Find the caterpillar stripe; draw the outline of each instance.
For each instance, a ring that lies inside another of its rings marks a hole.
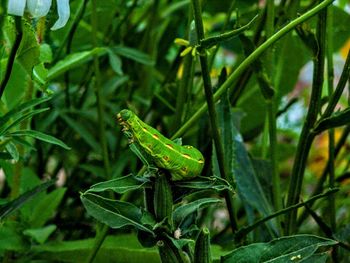
[[[175,143],[161,134],[160,132],[142,121],[131,111],[127,109],[124,109],[117,114],[117,119],[119,123],[123,128],[122,131],[129,139],[129,144],[135,144],[138,149],[141,150],[147,160],[155,164],[159,168],[167,169],[170,173],[173,181],[192,178],[200,174],[204,165],[204,158],[200,151],[192,146],[186,145],[182,146]]]

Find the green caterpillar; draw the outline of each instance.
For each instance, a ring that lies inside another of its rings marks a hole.
[[[182,146],[172,141],[161,134],[155,129],[142,121],[130,110],[124,109],[117,114],[117,120],[123,128],[122,131],[129,139],[130,147],[134,147],[134,151],[141,159],[144,163],[149,164],[149,162],[154,163],[156,167],[165,169],[169,171],[171,175],[171,179],[174,181],[192,178],[200,174],[204,165],[204,158],[200,151],[193,147],[188,145]]]

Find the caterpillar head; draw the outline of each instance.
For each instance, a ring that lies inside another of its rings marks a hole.
[[[124,109],[120,111],[117,115],[117,121],[121,124],[125,123],[128,119],[129,120],[132,115],[132,112],[130,110]]]

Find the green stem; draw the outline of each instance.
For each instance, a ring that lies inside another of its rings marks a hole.
[[[274,205],[275,211],[281,210],[283,208],[279,173],[278,173],[277,150],[277,144],[276,111],[276,95],[273,95],[270,100],[267,100],[267,105],[268,125],[269,131],[270,153],[270,160],[272,168],[272,174],[273,196]],[[273,0],[268,0],[267,2],[266,33],[266,37],[269,38],[273,35],[275,27],[274,28],[275,14],[275,6]],[[274,57],[274,52],[272,47],[266,52],[266,56],[264,58],[265,66],[267,70],[267,74],[270,80],[274,79],[273,73]],[[281,221],[282,219],[278,217],[277,220],[279,230],[281,231]]]
[[[327,163],[320,178],[319,179],[313,192],[310,196],[314,196],[322,192],[323,188],[323,185],[329,172],[330,168],[330,160],[328,159]],[[340,151],[345,144],[347,140],[347,138],[350,133],[350,126],[346,126],[340,138],[335,147],[334,152],[334,157],[335,159],[338,155]],[[298,225],[301,225],[303,221],[307,218],[308,214],[308,211],[304,211],[299,218],[298,223]],[[314,203],[310,203],[309,205],[310,209]]]
[[[233,83],[244,73],[257,58],[272,45],[281,38],[288,33],[298,25],[302,23],[315,15],[332,3],[335,0],[325,0],[313,8],[289,23],[269,38],[244,60],[229,77],[219,89],[215,93],[213,98],[216,103],[228,88],[232,87]],[[184,134],[188,129],[192,127],[197,120],[206,112],[207,108],[207,104],[203,104],[193,115],[189,120],[185,122],[183,126],[172,136],[172,139],[178,138]]]
[[[306,201],[298,203],[284,209],[282,209],[270,215],[260,219],[251,225],[250,225],[246,227],[242,227],[235,235],[235,240],[240,240],[249,233],[255,229],[262,224],[271,219],[280,215],[285,214],[296,209],[307,205],[314,202],[319,199],[329,196],[331,196],[335,193],[339,191],[340,190],[336,188],[328,191],[324,193],[314,196]]]
[[[324,10],[320,12],[318,17],[317,30],[316,34],[318,43],[319,44],[314,61],[314,68],[312,88],[309,107],[298,144],[288,191],[287,206],[291,206],[298,203],[300,197],[307,159],[315,134],[312,133],[312,129],[317,120],[317,116],[320,111],[322,89],[324,77],[325,47],[326,25],[326,18],[327,12]],[[294,233],[296,229],[296,210],[294,210],[289,214],[287,214],[285,219],[286,225],[285,233],[290,234]]]
[[[335,90],[330,98],[329,102],[325,111],[323,114],[321,119],[323,119],[330,116],[334,110],[343,92],[347,82],[349,80],[350,74],[350,49],[349,49],[346,60],[344,65],[343,70],[338,83]]]
[[[199,51],[204,53],[199,56],[201,65],[203,82],[208,109],[212,133],[215,146],[220,173],[225,180],[230,181],[225,168],[223,147],[218,127],[218,122],[215,107],[212,88],[208,62],[207,56],[204,50]],[[201,12],[201,8],[199,0],[192,0],[192,4],[198,39],[200,40],[204,39],[204,33],[202,17]],[[237,231],[237,226],[235,216],[232,196],[230,192],[226,191],[225,196],[227,206],[229,214],[232,231]]]
[[[110,167],[106,137],[104,117],[104,108],[102,99],[101,88],[101,81],[99,63],[99,58],[95,54],[93,62],[95,78],[94,85],[94,89],[97,102],[98,126],[99,135],[102,152],[102,156],[104,165],[104,170],[106,178],[109,178],[111,174],[110,171]],[[104,240],[107,235],[109,227],[107,225],[103,225],[102,229],[97,235],[95,239],[95,243],[90,255],[89,256],[87,262],[93,262],[94,259],[102,244]],[[98,19],[97,16],[97,0],[92,0],[91,11],[92,37],[93,48],[97,48],[98,46],[97,35],[98,31],[97,24]]]
[[[176,102],[176,112],[174,124],[174,130],[181,126],[181,125],[184,115],[185,102],[186,102],[189,89],[191,87],[191,83],[193,80],[192,67],[193,61],[193,57],[189,55],[185,57],[183,63],[183,72],[181,80],[179,86]],[[188,28],[188,36],[190,33],[191,29],[192,13],[190,9],[189,11]]]
[[[224,32],[229,24],[232,14],[234,7],[236,3],[236,0],[232,0],[231,3],[231,4],[227,12],[225,21],[223,26],[221,30],[221,33],[225,33]],[[211,69],[214,62],[215,58],[220,46],[220,44],[218,44],[212,52],[209,59],[209,68]]]
[[[333,10],[330,8],[328,8],[327,32],[327,60],[328,92],[328,96],[331,97],[333,90],[334,73],[333,56],[333,52],[334,48],[333,43]],[[329,165],[330,163],[329,170],[329,187],[334,189],[335,181],[335,169],[334,165],[335,155],[335,138],[334,129],[330,129],[329,132]],[[329,205],[330,225],[334,234],[336,232],[335,205],[335,200],[334,196],[329,198]]]
[[[10,78],[12,70],[16,55],[17,52],[21,42],[23,34],[22,30],[21,17],[15,17],[15,24],[16,30],[17,32],[15,40],[10,52],[9,58],[8,58],[5,72],[4,77],[1,82],[0,85],[0,100],[4,92]]]

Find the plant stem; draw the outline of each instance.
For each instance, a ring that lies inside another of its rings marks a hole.
[[[333,11],[331,8],[327,8],[328,15],[327,22],[327,67],[328,93],[329,99],[333,92],[334,71],[333,58],[333,49],[334,51],[333,42],[333,27],[332,29],[333,21]],[[329,187],[334,189],[335,181],[335,169],[334,165],[335,157],[335,136],[334,129],[330,129],[328,134],[329,138],[329,145],[328,149],[329,161]],[[330,225],[333,233],[337,232],[336,231],[335,206],[335,199],[333,195],[329,199],[329,207]]]
[[[95,81],[93,82],[95,94],[97,102],[98,126],[99,136],[101,145],[103,162],[104,164],[104,170],[106,178],[109,178],[111,174],[110,171],[110,167],[106,137],[104,117],[104,105],[102,100],[101,87],[101,82],[99,64],[99,60],[98,55],[94,55],[93,65],[94,67]],[[103,225],[101,230],[95,238],[95,243],[90,255],[89,256],[87,262],[93,262],[94,259],[104,240],[107,235],[109,227],[107,225]],[[92,38],[92,41],[94,48],[98,47],[97,35],[98,31],[97,24],[98,19],[97,16],[97,0],[92,0],[91,9]]]
[[[317,30],[316,35],[318,43],[318,50],[315,51],[313,81],[309,107],[305,121],[302,130],[298,144],[288,191],[287,206],[291,206],[298,203],[300,197],[307,159],[315,134],[312,133],[312,129],[317,120],[317,116],[320,111],[322,89],[324,77],[325,46],[326,26],[326,17],[327,13],[326,10],[322,10],[318,17]],[[285,234],[293,234],[296,230],[296,221],[297,211],[295,209],[285,216],[286,225]]]
[[[273,195],[274,207],[275,211],[281,210],[283,206],[282,205],[282,199],[280,183],[280,179],[278,171],[277,154],[277,148],[276,107],[276,95],[273,95],[267,102],[268,127],[269,131],[270,155],[270,160],[272,168],[272,175]],[[274,31],[275,10],[274,1],[272,0],[267,0],[267,4],[266,31],[266,37],[269,38],[273,35]],[[266,53],[264,60],[265,62],[265,66],[267,70],[267,74],[270,80],[274,79],[273,75],[274,55],[273,48],[270,48]],[[278,229],[279,229],[281,233],[281,221],[282,219],[278,217],[277,220]]]
[[[329,100],[329,102],[325,111],[323,114],[321,119],[323,119],[330,116],[334,110],[344,90],[346,84],[349,79],[350,75],[350,49],[349,49],[345,63],[339,80],[335,90]]]
[[[189,55],[184,57],[183,66],[182,77],[179,86],[176,102],[176,113],[174,123],[174,130],[181,126],[182,121],[184,116],[185,103],[188,97],[189,92],[189,88],[191,88],[191,84],[193,80],[193,72],[192,68],[193,62],[193,57]],[[190,9],[189,11],[188,28],[188,35],[189,35],[191,28],[192,13]]]
[[[323,185],[329,172],[330,166],[330,160],[328,159],[327,163],[324,169],[322,174],[319,179],[315,188],[311,196],[314,196],[322,192],[323,188]],[[334,157],[335,159],[346,142],[347,138],[350,133],[350,126],[346,126],[340,138],[335,147],[334,152]],[[300,215],[298,222],[298,225],[301,225],[303,221],[307,218],[309,212],[305,211]],[[309,205],[310,209],[314,203],[310,203]]]
[[[340,190],[336,188],[334,189],[328,190],[327,192],[320,194],[314,196],[306,201],[302,202],[300,202],[291,206],[280,210],[270,215],[260,219],[251,225],[250,225],[246,227],[242,227],[235,235],[235,240],[240,240],[249,233],[262,224],[269,220],[273,218],[291,211],[314,202],[319,199],[329,196],[331,196],[335,193],[339,191]]]
[[[221,177],[228,181],[233,181],[228,178],[225,166],[223,147],[221,139],[219,132],[217,116],[216,114],[211,81],[207,56],[205,50],[198,51],[203,53],[199,55],[202,72],[202,76],[206,99],[208,107],[210,121],[213,138]],[[204,39],[204,33],[202,17],[201,12],[201,8],[199,0],[192,0],[192,5],[194,13],[194,17],[195,21],[198,40]],[[237,231],[237,225],[234,212],[233,199],[231,193],[225,190],[225,197],[226,203],[228,210],[232,231]]]
[[[1,82],[0,85],[0,100],[4,92],[10,78],[12,70],[16,55],[17,52],[21,42],[23,34],[22,30],[21,17],[15,17],[15,22],[16,32],[17,34],[13,45],[10,52],[9,58],[8,58],[5,72],[4,77]]]
[[[273,44],[297,26],[315,15],[332,3],[335,0],[325,0],[313,8],[289,23],[269,38],[244,60],[229,77],[224,83],[214,94],[213,98],[216,103],[228,88],[232,87],[233,83],[244,73],[257,58]],[[205,102],[193,115],[189,120],[185,122],[183,126],[172,136],[172,139],[178,138],[184,134],[188,129],[192,127],[195,122],[206,112],[207,108],[207,104]]]

